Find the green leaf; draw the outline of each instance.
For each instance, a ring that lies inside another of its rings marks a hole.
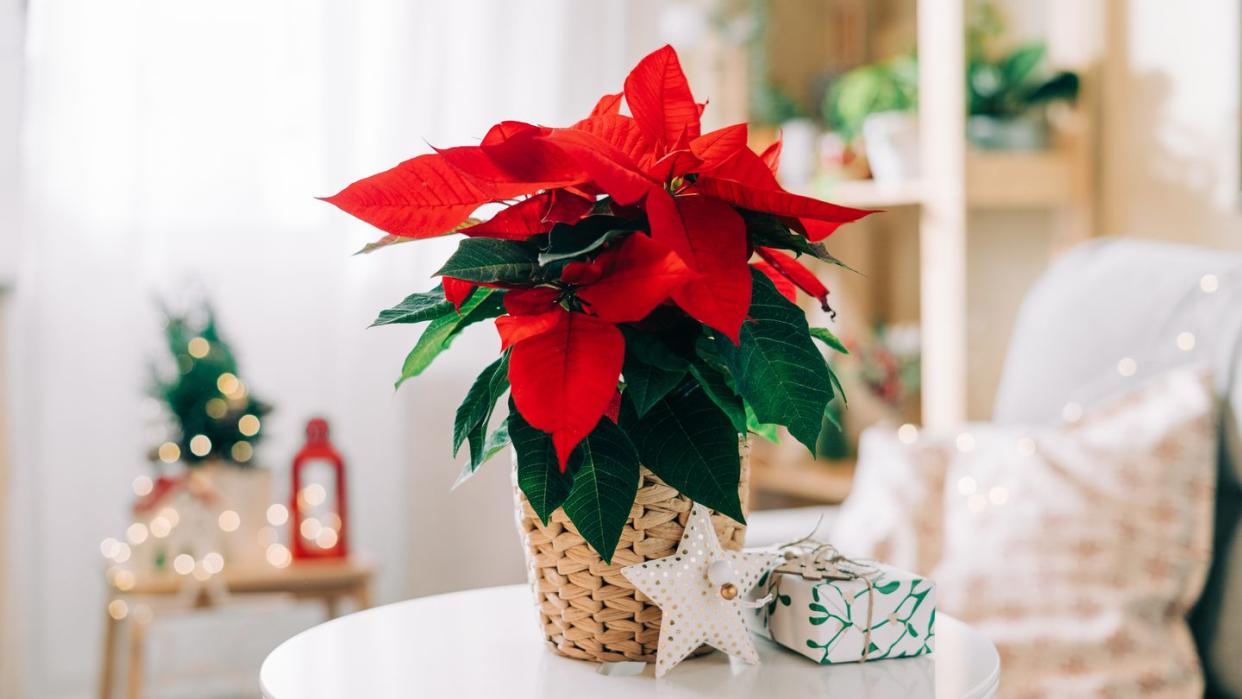
[[[455,418],[452,452],[455,457],[463,442],[469,441],[470,463],[476,469],[482,462],[486,449],[486,433],[496,402],[509,387],[508,374],[508,364],[509,354],[507,350],[500,358],[484,369],[469,389],[464,400],[457,410]]]
[[[780,440],[779,426],[774,424],[760,422],[754,413],[753,409],[748,403],[744,403],[748,431],[763,437],[772,443],[779,444]]]
[[[790,229],[777,216],[767,213],[741,210],[745,222],[750,240],[757,246],[769,247],[789,250],[801,254],[808,254],[814,256],[821,252],[826,253],[824,248],[813,243],[804,236]]]
[[[639,484],[639,458],[634,446],[624,432],[605,416],[575,450],[569,467],[573,470],[573,484],[562,507],[581,535],[595,550],[606,563],[610,563],[625,524],[631,512]]]
[[[629,411],[623,412],[623,422],[645,466],[671,486],[693,500],[730,517],[740,523],[745,523],[739,496],[740,462],[738,433],[731,421],[717,406],[696,381],[688,379],[658,403],[642,418],[632,417]]]
[[[1071,72],[1061,72],[1049,79],[1029,89],[1024,98],[1028,105],[1037,105],[1058,100],[1073,101],[1077,98],[1080,88],[1078,75]]]
[[[620,326],[625,338],[627,356],[632,355],[638,360],[656,367],[670,371],[684,371],[690,362],[689,356],[692,356],[694,343],[701,332],[699,324],[692,321],[680,326],[665,329],[660,335],[639,331],[627,326]],[[660,313],[658,308],[653,315]],[[676,345],[670,344],[671,339]]]
[[[438,285],[432,291],[415,293],[408,296],[401,302],[391,308],[381,311],[370,327],[399,323],[406,324],[432,320],[448,314],[454,311],[453,305],[445,299],[442,287]]]
[[[830,348],[842,354],[849,354],[848,349],[838,337],[827,328],[819,327],[811,327],[809,330],[812,337],[822,342]]]
[[[843,354],[849,354],[848,349],[828,328],[812,327],[810,331],[812,337],[822,342],[830,348]],[[848,404],[848,399],[836,373],[829,363],[828,368],[831,387],[835,395],[840,395],[843,404]],[[834,414],[831,418],[837,429],[841,429],[839,421]]]
[[[484,450],[483,463],[494,457],[500,451],[510,445],[511,441],[507,421],[498,426],[487,438]]]
[[[450,313],[435,319],[426,327],[414,347],[406,357],[401,374],[395,385],[398,387],[407,380],[422,373],[440,353],[450,346],[452,341],[461,330],[474,323],[504,314],[502,300],[504,292],[496,289],[480,288],[462,306],[458,313]]]
[[[371,243],[367,244],[353,255],[360,255],[369,254],[376,251],[393,245],[414,242],[420,239],[417,238],[391,235],[387,235]],[[479,219],[471,218],[467,218],[459,224],[446,233],[455,232],[480,223]]]
[[[468,461],[462,464],[462,472],[457,474],[457,480],[453,480],[452,490],[456,490],[458,486],[470,479],[478,471],[478,467],[492,460],[495,455],[501,452],[503,448],[509,446],[509,424],[506,420],[487,436],[487,442],[483,447],[483,457],[476,465]]]
[[[836,395],[839,395],[843,404],[848,405],[848,400],[843,387],[836,373],[832,368],[831,365],[827,365],[827,367],[831,383],[831,386]]]
[[[706,362],[700,361],[690,366],[689,371],[708,396],[728,419],[737,433],[743,433],[747,432],[746,416],[743,401],[726,377]]]
[[[1016,88],[1026,82],[1036,68],[1044,58],[1046,49],[1044,43],[1032,43],[1017,48],[1005,58],[1001,66],[1005,85],[1011,89]]]
[[[625,392],[631,399],[639,416],[643,415],[657,402],[677,386],[685,375],[685,369],[677,370],[667,370],[644,362],[635,358],[632,353],[627,352],[622,372],[626,387]]]
[[[739,392],[752,407],[759,422],[782,424],[814,454],[816,441],[821,428],[825,407],[832,396],[831,378],[823,357],[812,341],[803,311],[783,297],[763,273],[752,270],[753,294],[747,322],[742,324],[738,347],[722,335],[717,337],[717,347],[730,368]]]
[[[498,453],[510,444],[507,420],[499,425],[487,438],[484,449],[484,453],[478,465],[469,461],[465,462],[457,479],[450,489],[455,489],[468,480],[477,472],[479,466],[489,461]]]
[[[520,414],[510,400],[510,412],[507,423],[509,436],[517,457],[517,478],[519,487],[544,525],[548,524],[552,513],[564,502],[570,491],[571,479],[567,472],[561,473],[551,436],[531,426]]]
[[[741,212],[746,222],[749,238],[754,245],[789,250],[800,255],[807,255],[851,271],[858,272],[831,254],[823,244],[812,242],[800,233],[792,230],[777,217],[771,214],[744,210]]]
[[[457,249],[436,274],[474,282],[492,283],[497,282],[528,282],[534,277],[538,269],[536,248],[521,242],[488,238],[468,238],[461,241]]]
[[[537,256],[539,264],[546,265],[563,260],[585,256],[608,243],[612,239],[630,233],[638,228],[632,220],[610,216],[590,216],[573,225],[563,224],[555,224],[549,234],[547,248]]]

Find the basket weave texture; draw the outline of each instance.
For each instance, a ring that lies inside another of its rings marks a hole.
[[[630,584],[619,571],[626,566],[673,555],[679,545],[693,502],[653,474],[643,466],[637,496],[610,565],[605,563],[579,534],[562,509],[556,510],[545,528],[519,489],[514,487],[519,532],[524,542],[528,571],[544,633],[555,652],[568,657],[598,662],[636,661],[655,662],[661,617],[660,609]],[[745,526],[713,511],[712,520],[723,548],[740,551],[744,542]],[[748,513],[749,444],[741,444],[741,480],[739,489],[744,513]]]

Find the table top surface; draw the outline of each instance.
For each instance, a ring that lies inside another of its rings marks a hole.
[[[637,676],[601,676],[598,664],[564,658],[551,652],[542,638],[532,592],[526,585],[515,585],[426,597],[358,612],[320,625],[287,640],[266,658],[259,676],[265,699],[310,699],[354,696],[381,699],[389,697],[440,696],[560,699],[628,697],[656,690],[661,698],[778,696],[783,697],[922,697],[981,699],[994,696],[999,680],[999,659],[993,644],[951,616],[937,614],[935,651],[931,656],[823,666],[755,636],[762,664],[754,667],[718,652],[685,661],[657,681],[650,664]]]
[[[342,560],[331,559],[300,561],[282,568],[266,565],[227,567],[219,577],[231,592],[258,592],[333,589],[364,584],[374,575],[375,567],[369,561],[351,558]],[[109,581],[114,593],[136,595],[177,593],[186,583],[188,578],[171,571],[156,573],[139,573],[132,584],[123,590],[116,586],[116,579],[110,577]]]

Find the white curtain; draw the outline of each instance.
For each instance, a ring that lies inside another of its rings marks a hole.
[[[631,61],[661,42],[644,28],[653,6],[582,0],[444,2],[289,0],[32,0],[29,9],[22,176],[25,216],[13,311],[16,456],[12,491],[14,614],[2,624],[25,656],[5,664],[25,675],[5,678],[24,697],[79,696],[94,688],[104,613],[100,539],[124,532],[132,478],[147,470],[143,455],[159,436],[143,430],[148,362],[161,354],[156,298],[210,297],[252,390],[276,405],[258,461],[275,470],[279,497],[306,417],[324,413],[348,462],[356,547],[380,563],[379,601],[520,579],[522,575],[509,501],[508,473],[500,462],[450,495],[458,467],[448,455],[452,413],[469,382],[495,351],[494,332],[480,326],[426,375],[394,395],[391,382],[416,333],[410,328],[365,329],[377,309],[431,285],[428,276],[447,252],[444,242],[405,246],[362,258],[349,255],[379,233],[312,199],[435,145],[470,143],[501,117],[562,124],[587,112],[597,94],[617,90]]]

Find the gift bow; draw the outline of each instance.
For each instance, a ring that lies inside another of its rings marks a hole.
[[[870,581],[868,577],[880,572],[875,565],[866,561],[850,559],[842,554],[833,545],[810,539],[781,546],[786,561],[776,568],[773,572],[797,574],[808,580],[846,580],[861,579]],[[808,543],[810,548],[805,548]]]
[[[768,602],[779,593],[780,582],[785,574],[795,574],[812,581],[827,580],[862,580],[867,588],[868,609],[860,663],[866,663],[871,647],[871,631],[875,605],[873,576],[879,573],[878,567],[869,561],[851,559],[845,556],[833,545],[814,539],[813,533],[805,538],[779,546],[786,560],[772,571],[773,582],[770,587],[771,592],[761,602]]]

